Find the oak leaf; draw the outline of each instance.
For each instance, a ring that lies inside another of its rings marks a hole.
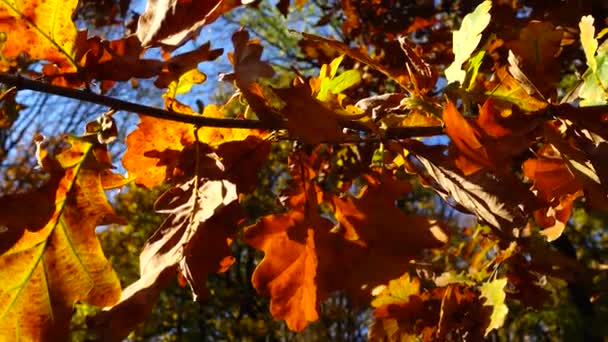
[[[385,288],[371,304],[376,307],[373,313],[375,320],[370,328],[369,337],[371,341],[401,341],[414,336],[421,336],[423,341],[441,341],[466,336],[476,340],[482,340],[484,331],[489,322],[488,315],[488,310],[484,308],[475,289],[461,284],[453,284],[423,292],[417,289],[419,282],[415,277],[412,281],[407,275],[397,280],[389,282],[389,287]]]
[[[187,182],[173,187],[159,197],[155,206],[156,212],[169,214],[159,228],[147,241],[140,255],[140,279],[130,285],[124,290],[119,302],[114,306],[106,308],[103,312],[93,318],[89,324],[103,341],[120,341],[150,314],[162,290],[179,271],[190,285],[195,299],[206,294],[206,277],[210,273],[223,271],[232,261],[230,245],[236,231],[236,223],[240,217],[238,205],[236,205],[237,194],[235,185],[225,180],[210,180],[193,178]]]
[[[354,301],[361,303],[368,299],[373,288],[401,274],[411,259],[417,256],[423,249],[441,246],[445,238],[438,224],[420,216],[408,216],[394,206],[394,197],[410,188],[386,178],[385,183],[371,183],[359,199],[343,199],[323,194],[319,188],[310,182],[314,173],[309,167],[303,167],[305,171],[297,171],[293,178],[300,184],[298,192],[293,192],[287,202],[290,209],[287,213],[266,216],[245,230],[245,241],[253,247],[264,251],[265,256],[254,272],[252,282],[257,291],[271,297],[271,312],[275,318],[284,319],[292,330],[299,331],[318,318],[318,305],[333,291],[345,290]],[[319,215],[318,204],[325,197],[333,204],[336,218],[341,225],[335,228],[331,221]],[[342,265],[338,270],[334,265]]]
[[[56,156],[53,172],[61,172],[52,176],[59,180],[53,186],[45,190],[45,195],[33,202],[38,209],[33,213],[44,216],[33,218],[24,215],[20,218],[1,215],[0,224],[6,224],[9,229],[22,229],[21,237],[0,256],[0,277],[3,287],[0,291],[0,335],[3,340],[62,340],[67,339],[70,319],[74,304],[78,301],[100,306],[113,305],[120,298],[120,283],[110,264],[105,257],[94,232],[98,225],[123,222],[114,213],[104,194],[100,171],[108,167],[94,156],[105,151],[105,147],[92,144],[76,138],[71,138],[71,147]],[[13,203],[12,205],[30,207],[32,202]],[[15,199],[19,201],[28,200],[28,194]]]
[[[194,134],[195,129],[192,125],[144,116],[140,116],[140,123],[137,128],[127,136],[127,150],[123,158],[123,164],[131,177],[136,177],[135,182],[150,188],[160,184],[164,181],[178,178],[188,173],[187,168],[192,168],[193,155],[196,155],[194,144],[197,139]],[[219,146],[225,142],[238,141],[242,142],[243,151],[251,151],[251,147],[256,151],[265,151],[268,143],[257,137],[260,133],[255,130],[220,128],[207,127],[197,130],[198,140],[206,143],[203,149],[211,152],[212,147],[208,145]],[[222,109],[214,105],[208,105],[203,114],[212,117],[219,117],[223,115]]]
[[[530,212],[538,208],[539,203],[532,193],[522,184],[514,178],[500,178],[490,173],[478,173],[468,176],[463,176],[458,170],[454,163],[443,154],[445,149],[441,147],[428,147],[419,142],[410,140],[405,143],[406,147],[411,153],[407,156],[411,161],[416,160],[420,163],[413,165],[426,184],[430,187],[449,204],[453,205],[462,210],[468,211],[500,232],[503,237],[510,239],[513,229],[520,229],[525,226]]]
[[[304,42],[313,46],[321,48],[327,48],[340,54],[344,54],[352,58],[373,68],[391,78],[406,89],[409,87],[409,79],[407,71],[403,69],[390,69],[386,67],[381,63],[365,52],[361,49],[351,48],[347,44],[334,40],[325,38],[307,33],[301,32]]]
[[[155,0],[148,0],[146,6],[144,13],[140,16],[136,34],[144,47],[158,45],[166,46],[173,49],[181,45],[194,34],[203,26],[209,24],[214,21],[223,14],[239,6],[251,2],[246,0],[215,0],[187,1],[171,0],[167,1]]]
[[[484,336],[494,329],[498,329],[503,325],[509,310],[505,303],[506,295],[504,289],[507,283],[507,277],[490,281],[483,284],[480,289],[482,297],[486,299],[485,306],[493,306],[490,322],[485,331]]]
[[[481,39],[481,34],[490,22],[491,16],[489,13],[492,6],[492,1],[484,1],[476,7],[474,11],[466,15],[463,19],[460,29],[453,32],[453,50],[455,58],[451,65],[445,71],[445,75],[448,83],[458,81],[462,84],[465,79],[466,73],[461,69],[463,65],[477,47]]]
[[[252,83],[261,77],[268,78],[274,76],[274,69],[266,62],[261,61],[261,56],[263,51],[263,47],[258,40],[250,40],[249,34],[245,29],[234,33],[232,37],[232,41],[234,46],[234,52],[228,55],[230,61],[234,68],[235,73],[221,75],[222,80],[229,82],[235,81],[240,89],[246,89]]]
[[[541,122],[538,117],[525,116],[515,111],[492,98],[488,98],[479,109],[479,115],[476,121],[469,120],[460,114],[455,105],[448,100],[443,112],[443,118],[446,128],[446,132],[457,149],[456,164],[467,177],[483,168],[494,170],[502,170],[510,165],[511,159],[526,149],[533,140],[535,130]],[[509,114],[507,118],[503,118],[503,113]]]
[[[563,231],[570,217],[574,200],[581,196],[583,188],[581,183],[577,181],[574,175],[570,170],[566,161],[562,160],[558,153],[554,152],[555,148],[551,145],[546,145],[538,151],[538,158],[525,160],[522,167],[525,176],[534,182],[533,189],[537,191],[538,197],[545,203],[545,207],[537,210],[534,214],[535,220],[543,229],[540,233],[546,236],[549,241],[553,241],[559,237]]]
[[[310,92],[310,88],[304,85],[289,88],[273,89],[279,98],[285,102],[285,106],[279,110],[287,119],[287,128],[290,133],[296,137],[301,138],[305,143],[314,144],[326,142],[338,142],[342,137],[342,129],[339,123],[337,114],[327,108],[318,100],[313,97]]]
[[[525,112],[534,112],[542,110],[548,106],[547,102],[529,94],[526,88],[514,77],[509,73],[506,67],[501,67],[496,70],[494,75],[495,80],[487,83],[485,86],[487,90],[486,94],[500,100],[515,104],[518,107]]]
[[[511,49],[513,54],[519,59],[520,63],[518,67],[528,80],[532,83],[534,88],[538,88],[539,93],[543,96],[549,98],[554,95],[556,83],[559,81],[559,72],[560,68],[558,56],[561,50],[561,43],[563,35],[563,31],[557,28],[549,22],[542,22],[532,21],[520,31],[519,39],[506,43],[507,48]],[[512,71],[512,75],[519,79]]]
[[[78,4],[77,0],[64,1],[60,0],[48,0],[44,1],[30,0],[3,0],[0,4],[0,32],[7,36],[0,49],[0,53],[3,57],[0,61],[0,70],[7,71],[21,53],[26,53],[31,59],[46,60],[55,64],[61,72],[71,72],[76,71],[77,65],[74,57],[77,35],[76,27],[72,19],[72,15]]]

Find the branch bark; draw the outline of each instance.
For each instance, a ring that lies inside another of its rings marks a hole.
[[[40,81],[32,80],[19,76],[4,73],[0,73],[0,82],[18,89],[26,89],[92,103],[112,108],[118,111],[125,111],[158,118],[168,120],[191,124],[203,127],[236,128],[245,129],[277,130],[286,128],[286,122],[271,122],[260,120],[249,120],[225,118],[221,119],[190,115],[143,105],[95,93],[89,91],[57,86]],[[444,134],[443,127],[439,126],[429,127],[405,127],[388,129],[385,134],[385,138],[398,139],[425,136],[434,136]],[[344,127],[364,132],[369,132],[368,128],[354,121],[342,122]]]

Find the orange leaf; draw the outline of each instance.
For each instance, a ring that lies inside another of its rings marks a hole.
[[[300,331],[310,322],[318,318],[318,304],[334,291],[345,290],[357,303],[369,299],[372,288],[402,273],[410,259],[426,248],[438,247],[442,244],[431,232],[434,226],[438,235],[442,233],[437,225],[425,218],[416,216],[408,216],[394,206],[394,198],[410,187],[407,183],[392,182],[387,179],[384,185],[371,184],[359,200],[341,199],[329,196],[335,208],[336,216],[344,231],[332,227],[333,223],[319,215],[318,201],[322,199],[321,190],[309,182],[314,173],[307,167],[302,165],[304,172],[298,171],[294,176],[298,190],[288,201],[291,210],[286,213],[267,216],[245,230],[245,241],[253,247],[264,251],[265,257],[255,270],[252,281],[258,292],[271,296],[271,312],[275,318],[285,319],[290,329]]]
[[[123,158],[123,164],[131,177],[136,177],[135,183],[151,188],[174,176],[179,161],[177,157],[186,146],[194,142],[194,129],[191,125],[144,116],[140,116],[140,122],[137,129],[129,134],[126,139],[127,150]]]
[[[289,213],[271,216],[261,219],[256,225],[245,228],[245,241],[253,247],[264,251],[265,255],[261,263],[257,266],[252,278],[253,286],[261,293],[271,296],[270,310],[273,316],[278,319],[284,319],[291,330],[302,331],[308,323],[316,321],[319,317],[317,306],[319,302],[318,287],[316,280],[318,270],[318,257],[315,245],[315,230],[323,232],[331,229],[331,222],[309,212],[304,215],[296,210]],[[305,236],[303,240],[292,239],[289,235],[291,231],[304,231]]]
[[[506,43],[508,49],[512,49],[514,53],[521,61],[521,70],[534,86],[539,89],[540,93],[546,97],[551,97],[555,91],[556,84],[559,80],[560,75],[559,71],[561,67],[558,58],[561,48],[561,42],[564,34],[562,29],[559,29],[549,22],[541,22],[533,21],[520,31],[519,39]]]
[[[453,103],[448,100],[443,112],[443,118],[446,128],[446,132],[462,154],[472,161],[480,165],[481,166],[488,167],[492,166],[486,149],[481,142],[482,136],[479,131],[470,124],[460,113]],[[466,175],[473,173],[464,171]]]
[[[71,16],[78,5],[78,0],[48,0],[44,1],[30,0],[21,1],[8,0],[0,2],[0,32],[6,33],[6,40],[2,44],[0,51],[3,57],[0,61],[0,70],[7,71],[15,59],[21,54],[27,54],[31,59],[45,60],[55,63],[62,72],[76,71],[76,63],[74,59],[77,31]]]

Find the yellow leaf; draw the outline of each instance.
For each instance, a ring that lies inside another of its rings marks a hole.
[[[11,217],[16,214],[0,211],[0,224],[9,228],[7,234],[17,233],[18,239],[0,257],[0,341],[61,341],[67,339],[69,323],[74,304],[78,301],[100,306],[113,305],[120,297],[120,283],[110,264],[103,254],[95,233],[96,226],[119,221],[108,202],[103,191],[100,174],[100,164],[93,157],[93,144],[74,139],[71,148],[58,156],[52,177],[51,186],[16,199],[8,197],[0,198],[0,204],[4,209],[7,201],[11,200],[13,206],[30,208],[35,207],[50,208],[39,222],[40,226],[32,226],[30,217]],[[42,200],[35,199],[42,195]],[[36,215],[42,211],[35,210]]]
[[[0,70],[6,71],[20,54],[25,53],[32,59],[47,60],[57,65],[60,71],[67,72],[77,71],[73,53],[77,34],[77,30],[71,18],[78,3],[78,0],[47,0],[43,1],[29,0],[0,0],[0,32],[4,34],[6,39],[2,45],[0,51],[3,57],[0,61]]]
[[[507,278],[500,279],[497,279],[493,281],[485,283],[481,286],[481,297],[486,298],[485,306],[493,306],[493,310],[490,319],[490,323],[485,332],[485,337],[491,330],[502,327],[509,310],[505,303],[506,295],[504,288],[507,283]]]

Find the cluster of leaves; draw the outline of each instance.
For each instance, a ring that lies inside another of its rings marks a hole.
[[[197,66],[223,54],[208,43],[187,52],[173,53],[206,25],[247,1],[149,1],[134,34],[110,42],[76,29],[72,17],[78,1],[7,0],[0,3],[0,71],[35,78],[68,88],[89,88],[95,82],[103,95],[118,82],[154,77],[154,85],[165,90],[165,120],[141,114],[139,126],[128,135],[122,163],[129,177],[114,173],[107,145],[116,139],[117,129],[111,112],[86,125],[85,136],[64,138],[58,151],[46,150],[43,136],[36,140],[39,165],[49,176],[45,184],[32,191],[0,197],[0,338],[7,340],[65,340],[74,304],[80,302],[106,308],[87,322],[100,340],[119,341],[145,319],[172,278],[190,288],[196,301],[207,297],[207,275],[226,272],[235,263],[231,247],[236,238],[265,254],[250,279],[257,293],[270,297],[270,313],[296,332],[319,319],[320,303],[338,291],[357,304],[374,306],[369,339],[396,341],[418,336],[425,340],[481,340],[506,321],[510,301],[539,308],[547,294],[541,282],[548,277],[565,281],[572,288],[584,286],[583,303],[602,290],[595,287],[605,275],[552,248],[547,242],[561,241],[576,203],[595,210],[607,210],[607,169],[608,61],[604,30],[596,35],[593,16],[581,17],[577,28],[529,19],[517,32],[499,30],[511,17],[501,14],[509,5],[484,1],[464,17],[450,39],[453,57],[444,49],[435,54],[396,28],[387,36],[401,65],[369,50],[307,33],[296,33],[306,54],[330,57],[314,78],[297,73],[288,87],[269,85],[275,69],[261,58],[264,46],[244,29],[232,34],[233,52],[228,54],[234,72],[221,74],[221,79],[234,85],[237,93],[224,105],[207,105],[200,113],[176,99],[207,79]],[[125,222],[115,214],[103,190],[120,188],[131,182],[150,189],[162,185],[169,189],[157,198],[154,210],[166,217],[141,250],[139,278],[123,290],[95,235],[96,226]],[[257,189],[256,171],[268,160],[272,145],[285,140],[296,140],[288,160],[289,185],[277,198],[283,211],[262,217],[250,226],[243,200]],[[415,183],[425,186],[458,210],[474,215],[487,229],[457,231],[438,218],[403,211],[397,204],[412,193]],[[581,45],[587,67],[579,84],[558,100],[562,57],[580,52]],[[224,128],[203,127],[171,120],[171,114],[220,119],[229,116],[232,100],[238,96],[248,107]],[[343,1],[345,35],[362,29],[353,1]],[[384,80],[382,89],[397,90],[360,98],[356,89],[369,86],[368,70]],[[404,33],[447,28],[436,18],[417,18]],[[249,126],[253,112],[266,131],[235,128]],[[143,57],[152,46],[163,48],[163,59]],[[424,135],[448,136],[438,140],[412,139]],[[289,1],[279,1],[278,8],[287,16]],[[456,265],[455,257],[467,260],[467,270]],[[423,269],[422,259],[434,264],[433,272]],[[365,6],[385,12],[376,1]],[[441,92],[436,89],[441,82],[448,84]],[[373,25],[365,29],[376,35]]]

